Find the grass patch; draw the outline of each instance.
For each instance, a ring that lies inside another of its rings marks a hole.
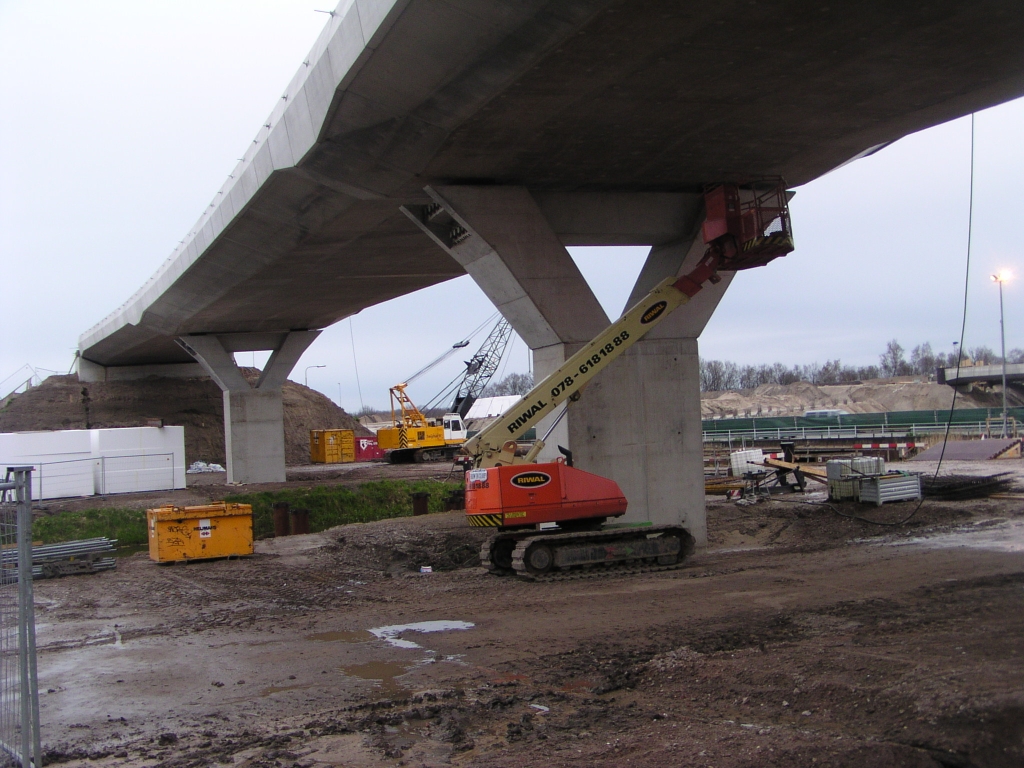
[[[254,538],[266,537],[273,534],[272,506],[277,502],[286,502],[292,507],[310,510],[310,531],[318,532],[337,525],[378,520],[412,515],[412,493],[427,492],[430,496],[428,507],[430,512],[442,512],[448,494],[463,487],[461,482],[383,480],[370,482],[353,488],[338,486],[321,486],[225,496],[225,501],[253,505]],[[38,518],[33,521],[33,540],[48,544],[103,536],[118,540],[118,547],[140,546],[148,543],[145,509],[99,508],[57,514]]]
[[[412,515],[412,493],[425,492],[430,494],[428,508],[431,513],[443,511],[447,494],[464,486],[461,482],[383,480],[368,482],[352,488],[337,486],[322,486],[233,495],[226,497],[226,501],[253,505],[255,539],[273,535],[272,509],[275,502],[287,502],[292,509],[300,508],[309,510],[310,532],[318,532],[341,524],[362,523]]]
[[[32,536],[34,541],[41,541],[43,545],[104,536],[111,539],[117,539],[119,547],[136,546],[145,545],[148,541],[145,511],[140,509],[100,508],[71,512],[63,512],[53,515],[34,519],[32,527]]]

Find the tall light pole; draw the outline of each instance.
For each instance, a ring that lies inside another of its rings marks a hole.
[[[304,383],[307,388],[308,386],[308,370],[316,368],[323,368],[328,367],[325,365],[310,365],[305,368],[304,377]]]
[[[1002,438],[1007,438],[1007,401],[1005,331],[1003,307],[1003,283],[1012,277],[1008,271],[1004,270],[996,274],[992,275],[991,279],[999,285],[1000,320],[1002,369]]]

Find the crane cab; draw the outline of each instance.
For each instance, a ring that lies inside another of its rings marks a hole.
[[[446,444],[461,444],[465,442],[467,438],[467,429],[459,413],[448,413],[443,416],[442,422],[444,438]]]

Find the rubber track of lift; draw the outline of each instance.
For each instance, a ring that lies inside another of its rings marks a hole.
[[[503,572],[495,566],[491,559],[491,548],[496,536],[491,536],[482,543],[479,556],[481,566],[485,568],[490,573],[499,575]]]
[[[540,575],[536,575],[515,573],[516,578],[523,581],[542,583],[637,575],[677,570],[687,565],[686,560],[672,565],[640,564],[634,562],[622,561],[608,565],[601,565],[567,571],[556,571]]]
[[[503,535],[516,539],[517,535],[506,531],[497,533],[485,540],[482,544],[479,556],[481,567],[484,567],[489,573],[500,576],[513,575],[514,571],[510,570],[501,569],[494,565],[491,559],[491,549],[496,540]],[[535,532],[531,531],[529,532],[520,532],[517,537],[528,536]]]
[[[660,565],[654,562],[624,560],[607,564],[596,564],[565,571],[553,571],[545,574],[535,575],[526,571],[523,557],[528,546],[539,541],[564,541],[566,534],[556,534],[548,536],[530,536],[518,542],[513,554],[513,572],[516,577],[525,581],[540,582],[553,582],[650,573],[677,570],[687,564],[685,556],[676,563],[669,565]],[[590,539],[611,538],[608,531],[594,531],[596,532],[575,534],[571,537],[576,541]],[[493,573],[499,573],[492,565],[487,568]]]

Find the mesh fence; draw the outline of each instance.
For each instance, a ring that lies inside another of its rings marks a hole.
[[[18,764],[11,752],[13,747],[20,741],[19,735],[18,676],[19,661],[18,656],[18,591],[17,564],[16,560],[12,563],[4,563],[4,567],[0,569],[0,743],[3,747],[0,753],[0,765],[9,766]],[[13,499],[8,499],[15,494],[5,490],[3,502],[0,506],[0,548],[5,550],[17,550],[17,505]]]
[[[49,462],[41,462],[33,466],[32,487],[32,497],[37,500],[132,492],[169,490],[174,488],[174,455],[170,453],[90,457]]]
[[[31,516],[30,469],[7,471],[4,481],[0,483],[0,549],[17,551],[18,559],[3,557],[0,569],[0,766],[40,766],[39,710],[35,652],[35,636],[31,566]]]

